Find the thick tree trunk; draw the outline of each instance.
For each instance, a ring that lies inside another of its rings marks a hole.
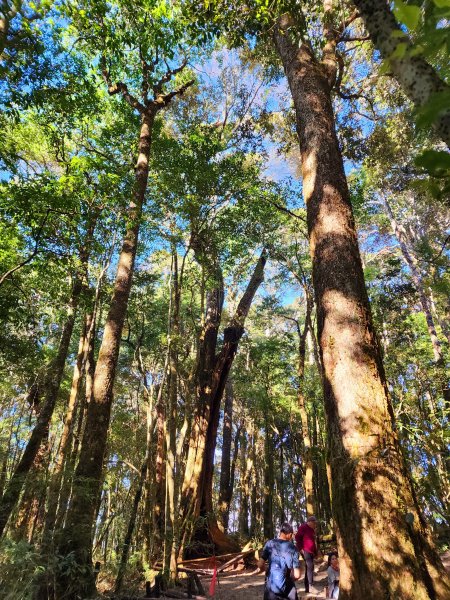
[[[263,251],[229,326],[224,331],[224,338],[221,351],[216,357],[216,343],[223,302],[223,281],[221,273],[216,261],[214,279],[217,285],[207,296],[206,318],[204,331],[200,344],[197,378],[197,408],[186,467],[181,502],[182,548],[195,531],[197,542],[213,544],[222,552],[232,552],[238,547],[219,527],[213,514],[212,491],[214,459],[221,400],[227,379],[241,338],[244,331],[244,324],[256,291],[263,280],[263,273],[267,254]],[[199,516],[208,524],[207,531],[204,526],[197,528],[196,522]]]
[[[216,358],[216,346],[222,311],[224,297],[222,273],[216,259],[214,268],[210,267],[213,287],[206,294],[205,318],[202,333],[199,340],[196,376],[196,404],[186,463],[184,478],[181,492],[180,507],[181,550],[185,549],[195,530],[200,511],[200,507],[202,496],[202,480],[207,432],[211,417],[211,393],[212,379]],[[199,251],[196,245],[194,250]],[[198,246],[201,247],[201,239]]]
[[[202,474],[203,485],[202,490],[202,503],[201,510],[204,514],[212,512],[212,488],[214,464],[214,457],[220,413],[220,406],[226,382],[237,351],[239,342],[244,332],[244,325],[254,297],[264,278],[264,269],[267,258],[264,250],[255,267],[253,274],[239,303],[235,314],[230,324],[224,331],[224,337],[221,351],[217,358],[212,376],[211,413],[206,442],[207,449],[204,462]]]
[[[218,506],[219,518],[225,533],[228,530],[229,510],[232,493],[232,488],[230,484],[231,474],[232,429],[233,401],[233,388],[231,379],[228,379],[225,388],[225,403],[224,408],[221,463],[220,484]]]
[[[437,92],[448,92],[450,88],[439,76],[430,64],[425,61],[420,55],[414,55],[411,51],[413,47],[407,36],[397,23],[388,3],[383,0],[353,0],[364,20],[366,26],[375,46],[380,52],[383,59],[387,59],[394,75],[403,89],[405,93],[418,109],[422,106]],[[450,109],[448,109],[437,120],[434,126],[436,133],[450,148]],[[399,43],[406,44],[406,50],[401,57],[392,57]]]
[[[217,357],[212,375],[210,420],[208,426],[206,436],[206,444],[203,467],[201,475],[201,492],[200,515],[208,520],[209,526],[209,533],[213,542],[221,552],[233,551],[237,549],[236,543],[231,539],[223,535],[213,514],[212,490],[213,486],[214,460],[220,412],[220,407],[225,385],[237,351],[239,342],[244,332],[244,325],[254,297],[262,281],[266,259],[266,254],[264,250],[258,261],[245,291],[239,303],[235,314],[230,324],[224,331],[224,337],[221,351]]]
[[[343,600],[358,599],[377,600],[382,597],[400,597],[404,600],[444,600],[450,593],[448,579],[433,546],[418,506],[399,446],[379,348],[373,327],[343,163],[335,130],[329,71],[315,57],[307,42],[293,42],[289,28],[293,24],[286,15],[279,21],[274,33],[276,46],[284,66],[294,103],[302,162],[303,190],[307,211],[320,348],[324,371],[324,394],[333,485],[333,511],[338,530],[341,569],[340,594]]]
[[[48,470],[50,454],[49,443],[49,430],[44,436],[29,473],[26,480],[23,493],[20,500],[15,526],[10,528],[12,537],[16,540],[26,540],[31,543],[39,520],[43,515],[43,506],[45,503],[47,474]]]
[[[53,361],[48,366],[44,382],[42,387],[44,400],[29,440],[20,460],[10,480],[3,496],[0,501],[0,535],[2,535],[10,515],[18,500],[28,473],[39,450],[42,441],[47,433],[58,396],[76,316],[76,312],[82,289],[82,280],[76,276],[73,286],[70,302],[67,311],[67,317],[62,332],[57,354]]]
[[[97,314],[100,287],[98,285],[97,289],[93,312],[86,315],[86,320],[89,324],[89,328],[86,335],[86,352],[84,368],[84,393],[77,405],[75,413],[72,418],[72,434],[69,430],[69,438],[67,442],[66,457],[64,461],[64,468],[62,476],[57,509],[53,530],[58,532],[61,530],[69,504],[69,500],[71,492],[75,465],[78,458],[79,448],[81,440],[83,428],[86,418],[87,407],[91,399],[92,395],[95,366],[95,341]]]
[[[60,553],[65,556],[72,553],[79,565],[84,567],[84,575],[69,581],[61,574],[59,583],[68,600],[92,595],[96,590],[91,558],[92,544],[92,532],[102,481],[103,465],[113,397],[113,388],[123,326],[131,287],[141,214],[147,186],[151,139],[154,115],[148,114],[142,117],[139,145],[139,154],[136,167],[134,196],[130,204],[126,231],[119,258],[116,278],[110,307],[106,321],[95,372],[92,398],[88,406],[86,422],[80,453],[80,457],[75,474],[71,505],[68,511],[60,547]]]

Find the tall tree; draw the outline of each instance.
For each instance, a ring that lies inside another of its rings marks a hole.
[[[71,503],[67,513],[65,526],[61,534],[60,551],[64,556],[72,553],[80,569],[80,576],[70,581],[69,594],[73,598],[94,593],[95,581],[92,566],[92,532],[102,481],[103,462],[105,453],[113,396],[113,389],[122,333],[127,309],[137,248],[139,229],[148,180],[150,150],[154,123],[157,114],[167,106],[175,96],[181,95],[194,81],[189,81],[170,91],[165,91],[165,86],[186,67],[186,61],[176,68],[171,68],[167,65],[161,70],[164,59],[163,53],[174,53],[171,47],[158,48],[158,39],[165,16],[169,17],[167,42],[176,44],[170,31],[175,15],[160,16],[159,26],[149,30],[149,35],[145,36],[144,27],[145,20],[138,19],[132,7],[119,4],[107,14],[97,13],[95,6],[92,14],[87,16],[100,39],[100,45],[93,47],[94,55],[100,62],[101,73],[111,95],[119,94],[140,116],[140,126],[134,187],[127,216],[125,233],[119,256],[114,287],[95,370],[93,392],[88,408],[78,464],[75,474]],[[116,73],[109,64],[108,43],[112,44],[111,50],[116,61],[113,66],[125,76],[125,64],[121,62],[125,47],[125,40],[120,38],[125,32],[133,34],[131,44],[139,65],[136,71],[140,83],[139,95],[134,95],[124,81],[113,82],[112,78]],[[158,17],[158,9],[166,4],[156,4],[143,13],[151,20]],[[66,574],[60,573],[58,584],[61,590],[68,587]],[[122,20],[123,31],[116,30],[118,17]],[[107,37],[108,27],[112,28],[111,37]]]

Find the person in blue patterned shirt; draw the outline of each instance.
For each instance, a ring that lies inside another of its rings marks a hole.
[[[268,568],[265,587],[264,600],[279,600],[283,599],[294,600],[298,599],[294,581],[300,578],[300,570],[299,555],[295,546],[292,542],[293,534],[293,526],[289,523],[283,523],[278,538],[268,541],[265,545],[258,563],[259,570],[264,570],[266,561],[268,562]]]

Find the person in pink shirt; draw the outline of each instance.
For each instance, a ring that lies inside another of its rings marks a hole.
[[[317,522],[316,517],[312,515],[306,519],[308,520],[300,526],[295,536],[297,548],[305,560],[305,576],[304,580],[306,593],[318,594],[319,590],[313,586],[314,574],[314,559],[317,555],[316,530]]]

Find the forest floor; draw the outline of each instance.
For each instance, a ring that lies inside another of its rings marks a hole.
[[[218,582],[214,598],[217,600],[262,600],[264,591],[264,574],[260,573],[256,570],[247,570],[236,573],[228,573],[219,575]],[[315,586],[323,592],[316,598],[325,598],[324,590],[327,578],[326,570],[315,574]],[[298,597],[313,600],[317,597],[311,594],[305,595],[303,580],[297,583]],[[205,587],[208,591],[210,579],[204,581]]]

